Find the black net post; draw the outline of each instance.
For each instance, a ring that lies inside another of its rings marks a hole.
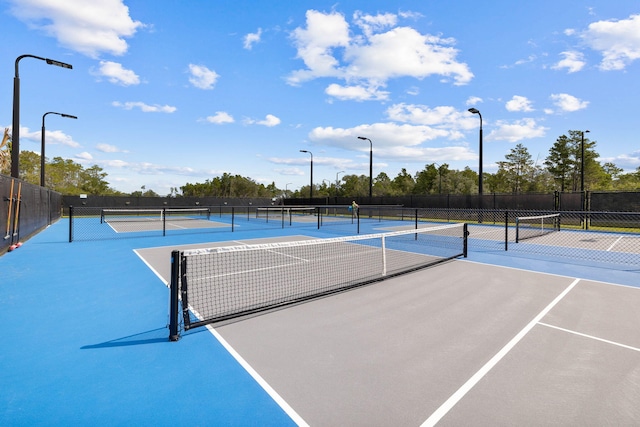
[[[174,250],[171,254],[171,268],[170,291],[170,311],[169,315],[170,319],[169,328],[169,341],[175,341],[179,340],[179,306],[178,302],[179,298],[179,273],[180,251]]]
[[[234,232],[235,213],[235,207],[231,207],[231,231]]]
[[[505,251],[508,251],[508,235],[509,217],[509,211],[507,210],[505,210]]]
[[[163,208],[162,211],[162,233],[163,237],[166,236],[166,208]]]
[[[74,208],[71,204],[69,207],[69,242],[72,242],[73,238],[73,214]]]
[[[463,257],[467,259],[468,247],[468,235],[469,235],[467,223],[464,223],[463,228]]]

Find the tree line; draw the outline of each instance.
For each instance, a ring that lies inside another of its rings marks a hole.
[[[505,160],[497,162],[498,166],[496,173],[483,173],[483,191],[491,193],[546,193],[556,191],[619,191],[640,190],[640,165],[634,172],[625,173],[613,163],[600,164],[595,142],[585,138],[583,132],[572,130],[557,138],[544,159],[534,159],[525,146],[519,143],[505,155]],[[442,194],[474,194],[478,192],[478,174],[467,166],[462,170],[451,169],[447,163],[440,164],[432,162],[412,175],[404,167],[393,179],[385,172],[381,172],[373,179],[372,192],[374,196],[388,196]],[[87,194],[91,195],[160,196],[155,192],[143,185],[139,191],[123,193],[111,187],[107,179],[108,175],[101,167],[94,165],[87,168],[68,159],[55,157],[46,161],[45,187],[67,195]],[[180,187],[172,187],[167,197],[269,198],[282,197],[304,198],[310,195],[310,185],[294,190],[280,189],[273,182],[267,185],[259,183],[248,177],[226,173],[221,176],[208,179],[203,183],[187,183]],[[365,175],[346,174],[337,182],[324,181],[314,184],[313,197],[365,197],[369,195],[369,177]],[[20,155],[21,178],[36,185],[40,184],[40,154],[23,150]],[[3,174],[10,175],[10,163],[4,163],[0,168]],[[4,147],[10,151],[10,142]]]

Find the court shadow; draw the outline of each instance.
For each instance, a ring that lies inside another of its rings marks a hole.
[[[132,346],[148,344],[152,344],[169,342],[168,335],[168,330],[166,326],[148,331],[115,339],[97,344],[82,346],[81,349],[93,349],[117,347]]]

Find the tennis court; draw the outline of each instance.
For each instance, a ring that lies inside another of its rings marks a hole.
[[[287,228],[68,243],[68,222],[63,219],[0,260],[8,284],[0,290],[1,319],[8,328],[0,358],[6,373],[1,380],[0,423],[4,425],[65,424],[87,425],[105,421],[109,424],[270,425],[364,425],[387,426],[450,425],[635,425],[640,423],[640,311],[640,266],[593,265],[545,259],[498,250],[505,230],[481,225],[469,226],[469,255],[401,275],[299,303],[183,331],[180,341],[168,342],[167,315],[172,251],[195,251],[223,247],[286,245],[290,242],[337,238],[334,231]],[[358,261],[339,258],[327,262],[315,276],[332,266],[345,270]],[[387,232],[374,223],[362,233]],[[526,244],[555,236],[565,231],[528,239]],[[277,253],[274,266],[279,267],[283,254]],[[576,241],[586,240],[576,232]]]

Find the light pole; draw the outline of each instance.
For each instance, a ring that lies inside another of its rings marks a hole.
[[[287,183],[285,186],[285,198],[288,198],[288,185],[293,184],[291,183]]]
[[[340,172],[341,173],[345,173],[345,171],[340,171],[336,173],[336,196],[338,196],[339,177]]]
[[[46,112],[42,117],[41,140],[41,161],[40,182],[40,186],[43,187],[45,186],[45,118],[48,114],[52,114],[59,115],[66,118],[77,119],[76,116],[55,112]]]
[[[369,195],[370,201],[371,203],[372,193],[372,141],[368,138],[360,136],[358,136],[358,139],[364,140],[368,140],[370,144],[370,152],[369,173]]]
[[[20,90],[19,67],[19,61],[23,58],[29,57],[45,61],[48,64],[70,69],[73,69],[72,65],[46,58],[27,54],[19,56],[15,61],[15,69],[13,95],[13,111],[12,134],[11,167],[11,176],[14,178],[19,178],[19,138],[20,116]]]
[[[584,134],[591,132],[588,130],[586,130],[581,132],[581,192],[584,192],[584,182],[585,162],[585,157],[584,138]]]
[[[300,152],[311,154],[310,155],[310,199],[314,198],[313,197],[313,155],[310,151],[306,150],[300,150]]]
[[[481,197],[483,193],[483,168],[482,170],[483,164],[483,133],[482,120],[482,116],[479,110],[475,108],[469,108],[468,111],[473,114],[478,114],[480,119],[479,140],[479,180],[478,191]]]

